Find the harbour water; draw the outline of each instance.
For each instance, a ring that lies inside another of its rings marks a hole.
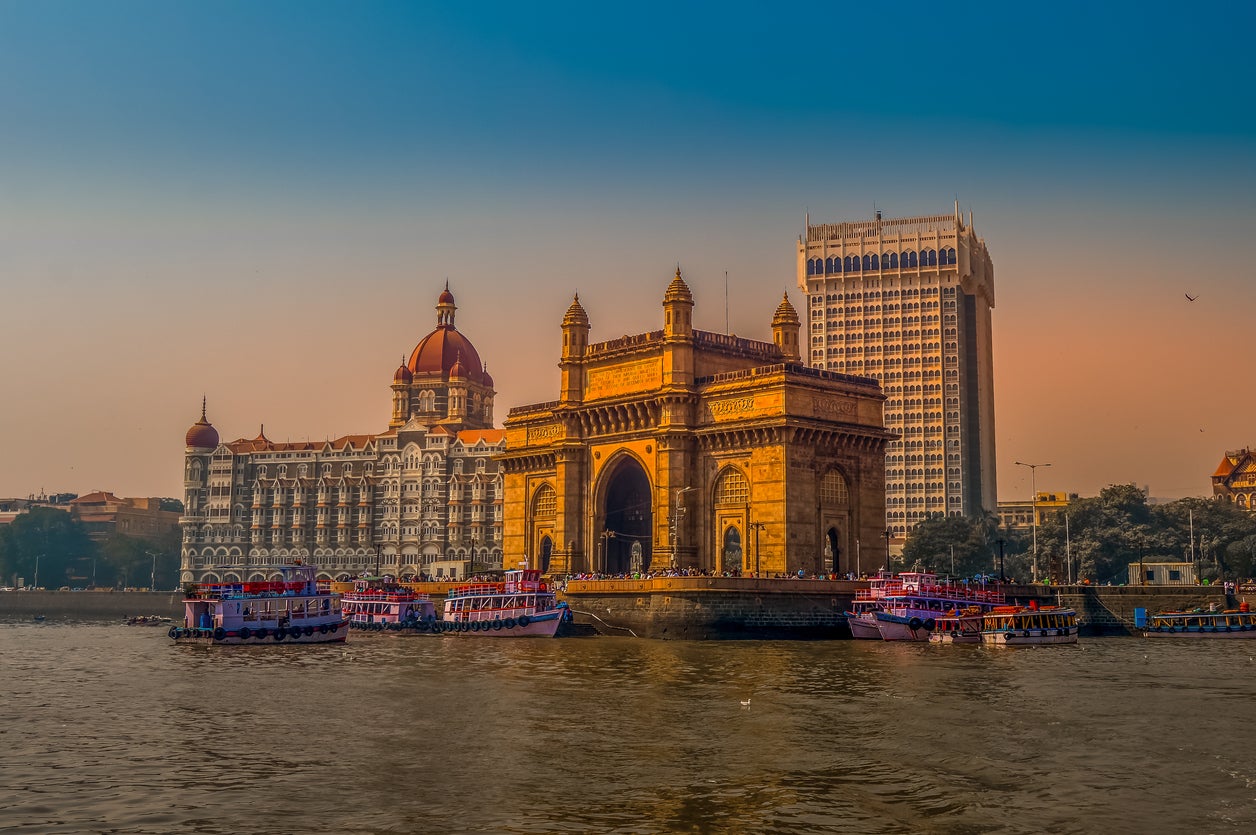
[[[162,629],[103,623],[0,623],[0,831],[41,833],[796,832],[1215,832],[1256,830],[1256,723],[1252,722],[1256,642],[1145,641],[1137,638],[1085,639],[1075,647],[1019,649],[853,642],[669,642],[613,638],[522,640],[354,634],[347,644],[321,647],[207,648],[172,645]]]

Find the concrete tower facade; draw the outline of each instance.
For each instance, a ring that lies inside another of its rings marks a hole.
[[[802,356],[815,368],[876,378],[885,390],[885,427],[901,436],[886,447],[886,491],[887,525],[897,540],[930,514],[977,516],[997,511],[991,313],[995,303],[993,265],[984,240],[975,233],[970,214],[966,223],[957,208],[954,215],[883,219],[811,225],[797,243],[797,282],[807,296],[807,324]]]

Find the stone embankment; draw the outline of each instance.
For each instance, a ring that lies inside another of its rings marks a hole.
[[[100,591],[13,591],[0,593],[0,620],[7,621],[29,620],[41,614],[49,621],[66,620],[120,620],[127,617],[156,615],[181,619],[184,614],[182,592]]]

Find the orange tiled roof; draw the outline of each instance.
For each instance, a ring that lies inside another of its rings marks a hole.
[[[505,436],[505,430],[501,429],[484,429],[482,430],[463,430],[457,434],[458,440],[467,445],[472,445],[481,440],[488,444],[495,444],[501,442]]]
[[[97,491],[71,500],[70,504],[74,505],[89,504],[96,504],[112,502],[122,502],[120,498],[108,491]]]
[[[1226,454],[1211,477],[1216,478],[1225,478],[1231,474],[1237,461]]]

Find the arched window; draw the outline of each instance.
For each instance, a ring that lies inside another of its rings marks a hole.
[[[946,251],[946,264],[956,264],[956,250],[953,248],[948,248]]]
[[[916,251],[910,251],[907,255],[910,261],[909,266],[913,268],[918,267],[918,262],[917,255]]]
[[[748,481],[743,473],[734,467],[728,467],[721,474],[715,485],[715,504],[746,504],[749,499]]]
[[[872,268],[871,255],[864,254],[862,262],[862,268],[865,272]]]
[[[725,529],[723,547],[723,563],[725,571],[735,567],[739,569],[742,565],[742,552],[740,531],[734,524]]]
[[[849,493],[846,480],[838,470],[830,470],[822,479],[820,487],[820,496],[823,506],[845,506],[849,501]]]
[[[870,257],[870,269],[875,270],[880,270],[880,260],[878,254],[872,254]]]
[[[534,498],[533,507],[533,517],[552,517],[556,515],[556,494],[552,486],[545,484],[537,490]]]
[[[928,250],[928,264],[931,266],[937,266],[937,254],[936,250]]]
[[[894,269],[898,268],[898,254],[893,252],[888,254],[890,268]]]

